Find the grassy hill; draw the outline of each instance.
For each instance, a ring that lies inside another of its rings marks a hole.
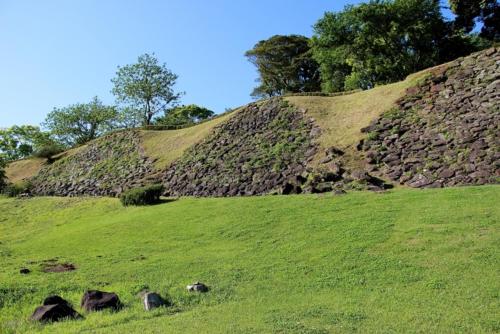
[[[61,198],[45,197],[22,200],[0,197],[0,333],[44,332],[49,333],[90,332],[95,333],[361,333],[391,332],[492,333],[500,331],[499,264],[500,222],[500,186],[418,190],[400,189],[381,194],[360,192],[335,197],[331,195],[262,196],[258,197],[210,199],[185,198],[151,207],[122,207],[115,198]],[[71,301],[77,309],[84,290],[91,288],[117,292],[126,306],[120,312],[84,314],[85,319],[41,326],[26,320],[48,294],[56,293]],[[136,294],[145,287],[169,297],[174,306],[150,312],[144,311]],[[75,264],[77,270],[61,273],[46,273],[41,270],[43,264],[50,260]],[[206,282],[212,289],[205,295],[189,294],[184,287],[195,280]],[[19,275],[19,268],[32,269],[29,275]]]

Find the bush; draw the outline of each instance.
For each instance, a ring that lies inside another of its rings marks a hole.
[[[45,158],[49,159],[55,155],[56,155],[64,151],[64,150],[61,146],[57,145],[48,145],[40,148],[40,149],[33,153],[33,156],[36,157],[41,158]]]
[[[11,184],[7,184],[3,189],[3,193],[9,197],[16,197],[24,193],[30,193],[31,184],[28,182],[21,182],[19,183]]]
[[[120,195],[120,199],[121,203],[125,206],[132,205],[149,205],[157,203],[160,201],[160,197],[164,190],[163,185],[159,184],[137,188],[131,189],[125,192]]]

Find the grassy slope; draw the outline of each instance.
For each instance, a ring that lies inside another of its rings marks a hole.
[[[13,183],[17,183],[27,179],[38,173],[38,172],[45,161],[45,159],[39,158],[29,158],[31,159],[26,159],[15,161],[9,164],[5,170],[6,171],[6,175],[9,181]]]
[[[440,332],[444,333],[499,332],[499,298],[500,186],[419,190],[402,189],[383,194],[360,192],[338,197],[313,195],[211,199],[188,198],[152,207],[121,207],[116,199],[38,198],[26,200],[0,199],[0,333],[31,332],[64,333],[83,331],[96,333],[249,333]],[[26,319],[45,296],[51,293],[60,294],[78,306],[83,291],[89,287],[117,292],[126,305],[121,312],[85,314],[86,319],[43,326],[30,324]],[[169,296],[176,306],[151,312],[144,312],[135,295],[144,285]],[[65,273],[42,273],[38,265],[29,262],[56,258],[77,264],[78,270]],[[188,294],[184,285],[196,280],[205,281],[213,290],[205,295]],[[21,266],[34,270],[30,275],[19,275]]]
[[[376,118],[384,112],[390,110],[396,100],[404,96],[407,88],[414,86],[427,74],[427,70],[409,76],[406,80],[396,83],[377,87],[373,89],[343,96],[329,97],[316,97],[298,96],[286,98],[289,102],[301,108],[306,109],[308,115],[313,118],[322,129],[322,133],[318,140],[321,147],[324,149],[334,146],[343,150],[346,152],[346,162],[351,165],[358,167],[361,160],[355,149],[356,146],[363,137],[360,129],[369,125],[371,121]],[[324,156],[324,150],[320,150],[316,162]]]
[[[157,159],[155,165],[160,169],[167,167],[175,160],[180,157],[186,149],[200,141],[204,138],[209,135],[213,128],[227,120],[234,113],[228,113],[214,119],[189,128],[177,130],[155,131],[141,131],[142,134],[143,144],[146,156]]]

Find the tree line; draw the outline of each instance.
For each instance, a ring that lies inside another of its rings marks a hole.
[[[259,98],[298,92],[323,92],[328,93],[370,88],[404,79],[407,75],[457,58],[488,47],[500,40],[500,3],[496,0],[449,0],[450,9],[456,16],[453,21],[446,21],[443,16],[439,0],[372,0],[355,6],[349,5],[339,12],[328,12],[315,23],[313,38],[296,35],[277,35],[259,42],[245,54],[249,61],[257,67],[259,74],[258,85],[251,94],[255,97]],[[477,24],[482,26],[479,32],[473,30]]]

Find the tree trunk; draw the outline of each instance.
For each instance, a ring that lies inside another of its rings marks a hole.
[[[150,102],[148,99],[146,102],[146,125],[150,125],[151,121],[153,115],[151,111]]]

